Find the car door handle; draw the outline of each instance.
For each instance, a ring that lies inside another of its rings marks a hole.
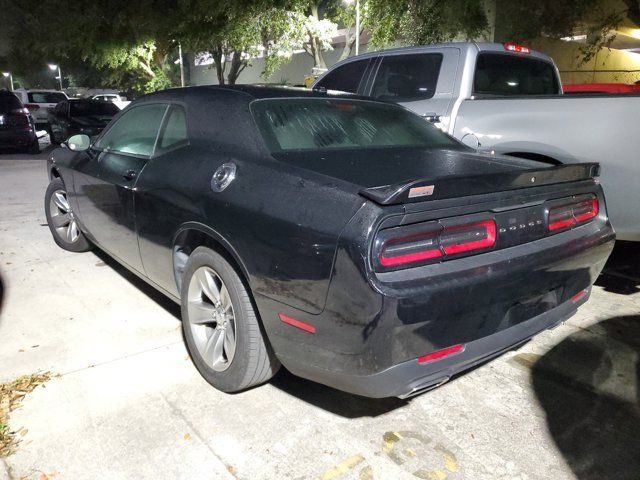
[[[134,170],[130,169],[123,174],[123,178],[126,180],[132,180],[136,178],[137,174],[138,173]]]

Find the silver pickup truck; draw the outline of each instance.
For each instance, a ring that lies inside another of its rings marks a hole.
[[[314,83],[313,88],[351,92],[399,103],[416,112],[471,147],[484,151],[521,157],[553,164],[584,162],[600,162],[602,170],[600,179],[607,196],[610,217],[620,240],[640,241],[640,133],[638,122],[640,115],[640,95],[563,95],[559,74],[551,58],[520,45],[464,42],[440,44],[373,52],[350,58],[335,65]]]

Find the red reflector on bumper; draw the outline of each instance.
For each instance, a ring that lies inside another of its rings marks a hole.
[[[418,359],[418,363],[422,364],[438,360],[464,351],[465,345],[463,344],[458,344],[453,346],[442,349],[420,357]]]
[[[589,289],[588,288],[579,292],[573,296],[571,298],[572,302],[576,303],[578,301],[584,297],[588,292]]]
[[[282,322],[300,329],[310,333],[315,333],[317,329],[313,326],[288,316],[281,313],[280,312],[279,317]]]

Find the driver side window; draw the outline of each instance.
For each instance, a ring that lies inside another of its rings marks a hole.
[[[159,104],[151,104],[133,108],[120,117],[99,140],[96,145],[98,149],[137,155],[152,156],[161,122],[167,109],[167,105]]]

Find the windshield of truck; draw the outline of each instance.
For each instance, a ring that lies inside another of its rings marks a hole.
[[[552,95],[561,93],[555,69],[551,63],[537,58],[517,55],[484,52],[479,54],[477,61],[473,87],[473,95],[519,96],[538,95]]]
[[[259,100],[252,103],[251,110],[258,126],[269,148],[273,152],[296,150],[320,150],[354,148],[405,147],[445,148],[459,147],[459,143],[418,116],[401,107],[395,105],[368,101],[339,99],[311,98],[292,98],[290,99],[271,99]]]

